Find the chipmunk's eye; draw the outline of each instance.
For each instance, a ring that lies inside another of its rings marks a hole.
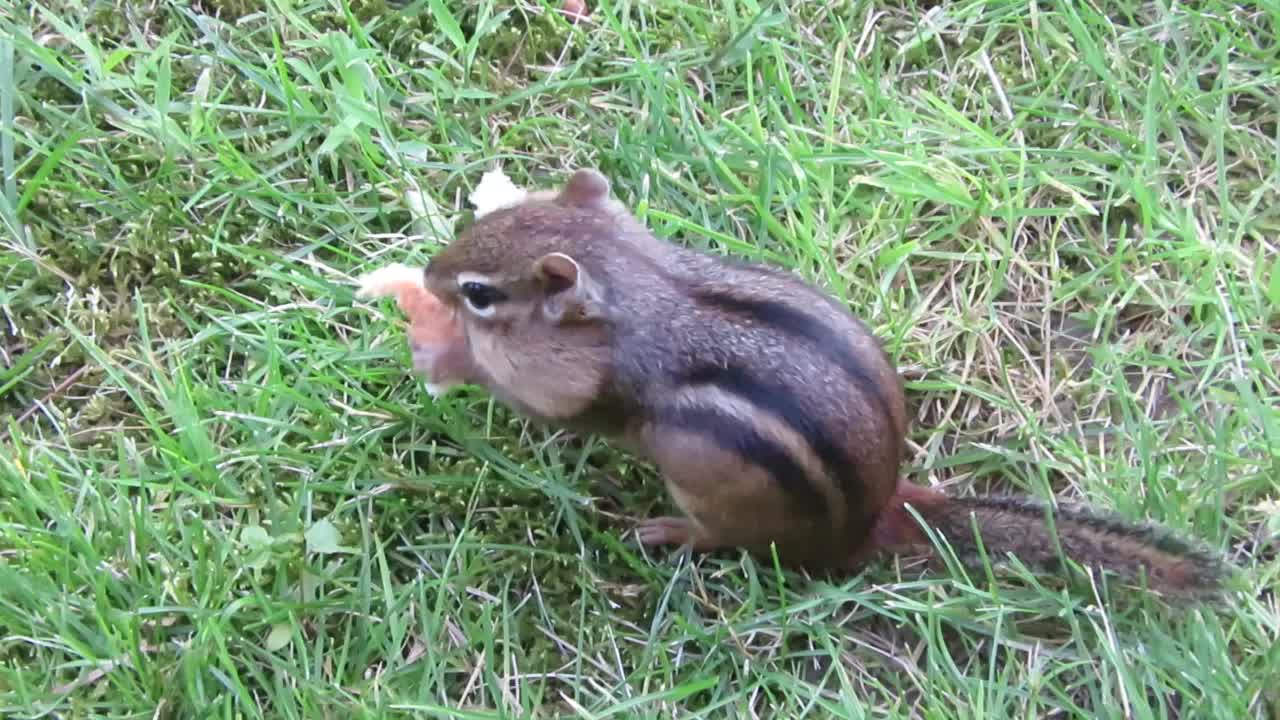
[[[466,304],[471,311],[480,316],[487,317],[494,313],[494,304],[506,299],[506,295],[495,287],[483,283],[472,281],[468,281],[460,283],[460,290]]]

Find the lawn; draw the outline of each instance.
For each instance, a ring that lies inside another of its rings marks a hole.
[[[1276,3],[1000,0],[935,3],[586,0],[591,15],[576,22],[543,1],[65,1],[0,6],[0,274],[0,715],[29,718],[669,717],[1280,718],[1280,19]],[[384,263],[425,263],[468,210],[468,192],[495,166],[523,185],[548,187],[578,166],[596,166],[657,234],[690,246],[787,265],[831,290],[872,325],[903,372],[911,410],[910,479],[957,493],[1017,492],[1087,503],[1201,539],[1241,569],[1221,603],[1178,606],[1091,574],[924,567],[909,558],[883,560],[855,577],[809,578],[730,551],[702,557],[638,546],[633,523],[669,508],[654,470],[600,441],[530,425],[470,387],[433,400],[413,373],[395,305],[355,299],[353,278]]]

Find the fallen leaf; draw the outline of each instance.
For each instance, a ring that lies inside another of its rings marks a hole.
[[[267,548],[272,544],[272,540],[268,532],[260,526],[256,525],[252,525],[244,528],[241,533],[241,542],[253,550],[259,550]]]
[[[274,652],[284,648],[289,644],[292,638],[291,627],[286,623],[279,623],[273,625],[265,644],[267,650]]]
[[[306,532],[304,536],[307,551],[324,554],[340,553],[350,551],[340,545],[340,535],[338,530],[330,521],[323,519],[314,523]]]

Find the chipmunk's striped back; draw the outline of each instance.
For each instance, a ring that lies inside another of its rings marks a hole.
[[[778,502],[806,525],[803,561],[811,563],[845,563],[849,547],[859,545],[869,532],[879,508],[895,491],[906,414],[898,379],[877,341],[845,308],[789,273],[670,247],[662,252],[671,270],[658,266],[643,248],[615,243],[608,258],[585,255],[584,263],[607,277],[605,284],[616,289],[611,302],[617,315],[614,368],[622,393],[642,398],[640,406],[651,444],[696,434],[730,459],[749,463],[777,490]],[[698,497],[707,495],[714,506],[722,501],[718,492],[701,492],[694,477],[684,484],[682,509],[696,518]]]

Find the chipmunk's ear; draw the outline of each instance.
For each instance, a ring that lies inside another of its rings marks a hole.
[[[543,292],[542,303],[543,313],[547,319],[556,324],[590,321],[602,318],[604,314],[604,296],[603,289],[578,262],[568,255],[556,252],[542,256],[534,264],[534,274]]]
[[[606,203],[609,197],[610,189],[610,183],[604,175],[594,169],[579,169],[570,178],[557,197],[557,202],[562,205],[580,207],[598,207]]]

